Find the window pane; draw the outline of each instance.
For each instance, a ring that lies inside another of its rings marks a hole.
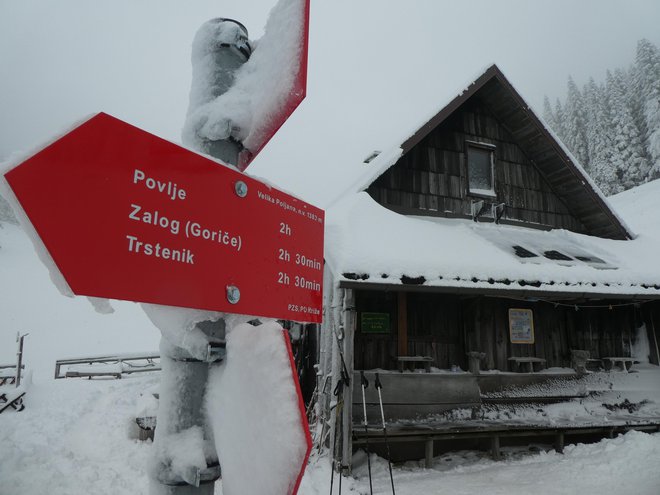
[[[469,186],[470,190],[493,190],[492,171],[491,151],[474,148],[468,148],[468,166]]]

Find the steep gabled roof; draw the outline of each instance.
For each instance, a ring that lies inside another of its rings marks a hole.
[[[592,234],[600,237],[620,240],[633,238],[632,234],[622,221],[611,208],[598,188],[584,171],[577,161],[560,141],[532,110],[496,65],[492,65],[463,91],[429,120],[421,126],[400,145],[401,156],[409,151],[465,103],[469,98],[476,96],[487,106],[516,140],[521,149],[544,177],[558,196],[563,200],[573,214],[588,230]],[[379,176],[394,164],[396,160],[381,161],[381,167],[376,176],[372,175],[365,188]]]

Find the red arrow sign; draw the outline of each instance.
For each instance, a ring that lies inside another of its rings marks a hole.
[[[252,143],[249,150],[245,150],[240,156],[239,168],[244,171],[256,156],[266,145],[304,99],[306,94],[308,59],[309,21],[310,11],[310,0],[299,0],[301,15],[299,30],[300,39],[298,45],[300,49],[295,55],[295,71],[290,84],[284,93],[281,88],[271,87],[273,83],[265,81],[265,86],[259,89],[266,94],[276,94],[283,93],[283,100],[275,107],[275,111],[271,114],[262,116],[261,129],[254,133],[258,138],[256,143]]]
[[[323,243],[323,211],[229,168],[107,115],[100,113],[7,173],[5,177],[60,271],[75,294],[311,322],[321,322]]]

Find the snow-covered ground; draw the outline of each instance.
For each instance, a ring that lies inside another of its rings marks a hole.
[[[138,441],[132,421],[140,393],[156,385],[158,374],[129,377],[121,380],[60,380],[34,384],[30,390],[25,411],[3,413],[0,417],[0,495],[30,495],[35,494],[64,495],[94,493],[98,495],[148,494],[146,467],[152,444]],[[421,462],[410,462],[393,468],[397,494],[467,494],[484,493],[514,495],[571,494],[586,495],[604,493],[656,495],[660,492],[660,434],[631,432],[613,439],[606,439],[596,444],[567,446],[564,454],[532,448],[504,449],[504,460],[495,462],[484,453],[465,451],[435,457],[432,469],[424,469]],[[306,495],[328,494],[331,475],[327,458],[312,456],[299,493]],[[365,494],[370,492],[364,454],[357,454],[353,478],[343,480],[343,493]],[[383,459],[372,457],[374,493],[390,494],[388,467]],[[221,483],[217,483],[216,493],[222,494]],[[334,493],[338,493],[338,481],[335,477]]]
[[[15,361],[15,334],[29,332],[25,347],[25,362],[34,372],[34,383],[27,393],[24,412],[7,411],[0,415],[0,495],[65,494],[148,494],[147,464],[153,444],[138,441],[134,419],[140,395],[158,384],[159,374],[134,375],[120,380],[52,380],[55,359],[85,355],[157,350],[159,333],[136,304],[114,302],[116,313],[100,316],[84,298],[68,299],[58,293],[24,233],[16,226],[0,222],[0,363]],[[594,444],[567,446],[563,455],[540,447],[504,449],[504,461],[493,462],[486,453],[467,451],[437,456],[429,470],[417,461],[393,467],[396,490],[398,494],[466,494],[483,493],[516,495],[620,493],[642,495],[660,494],[660,435],[632,432]],[[650,365],[640,365],[638,374],[619,374],[611,390],[588,404],[577,401],[570,407],[555,405],[545,407],[552,421],[575,420],[571,415],[606,416],[613,411],[599,406],[603,402],[624,404],[626,399],[637,403],[650,398],[639,410],[654,415],[660,406],[660,372]],[[307,495],[328,494],[331,476],[328,459],[313,455],[298,493]],[[365,454],[356,454],[353,477],[343,480],[343,493],[370,493]],[[372,456],[374,493],[390,493],[387,462]],[[634,194],[629,214],[617,200],[613,201],[636,230],[631,215],[641,211],[641,201],[652,200],[654,184],[648,184],[649,195]],[[524,421],[537,421],[537,413],[530,410],[519,416]],[[335,476],[333,493],[338,493],[338,481]],[[222,494],[222,482],[217,483],[216,493]],[[625,416],[625,409],[616,413]]]

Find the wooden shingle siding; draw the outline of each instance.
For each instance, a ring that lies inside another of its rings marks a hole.
[[[631,355],[631,346],[635,341],[637,329],[645,322],[651,349],[651,362],[658,362],[656,341],[660,339],[660,328],[656,329],[654,323],[660,315],[660,302],[646,303],[637,308],[633,305],[618,306],[616,301],[610,301],[612,309],[603,301],[590,303],[601,307],[587,308],[584,301],[578,311],[568,304],[555,307],[552,303],[521,301],[489,297],[469,297],[424,293],[408,293],[407,301],[408,309],[407,331],[409,356],[432,356],[435,367],[447,369],[454,365],[467,369],[466,351],[478,351],[487,354],[481,368],[505,370],[509,368],[508,358],[528,356],[546,359],[546,367],[571,367],[571,349],[588,350],[593,358]],[[356,308],[358,316],[358,326],[355,338],[355,369],[396,369],[395,358],[397,354],[397,313],[396,292],[357,291]],[[509,308],[531,309],[534,316],[535,344],[514,344],[510,343],[508,313]],[[370,334],[361,332],[359,321],[362,311],[389,313],[392,326],[390,334]]]
[[[470,217],[472,200],[478,199],[468,193],[465,151],[466,142],[479,142],[495,146],[495,189],[497,197],[485,201],[506,204],[504,220],[527,223],[544,228],[563,228],[586,234],[588,230],[568,209],[563,199],[556,194],[544,176],[516,143],[517,138],[502,125],[486,104],[475,95],[410,150],[392,167],[377,179],[368,189],[369,194],[382,205],[407,213],[419,213]],[[565,197],[578,193],[581,187],[573,182],[566,185]],[[555,173],[570,178],[570,172],[562,168]]]

